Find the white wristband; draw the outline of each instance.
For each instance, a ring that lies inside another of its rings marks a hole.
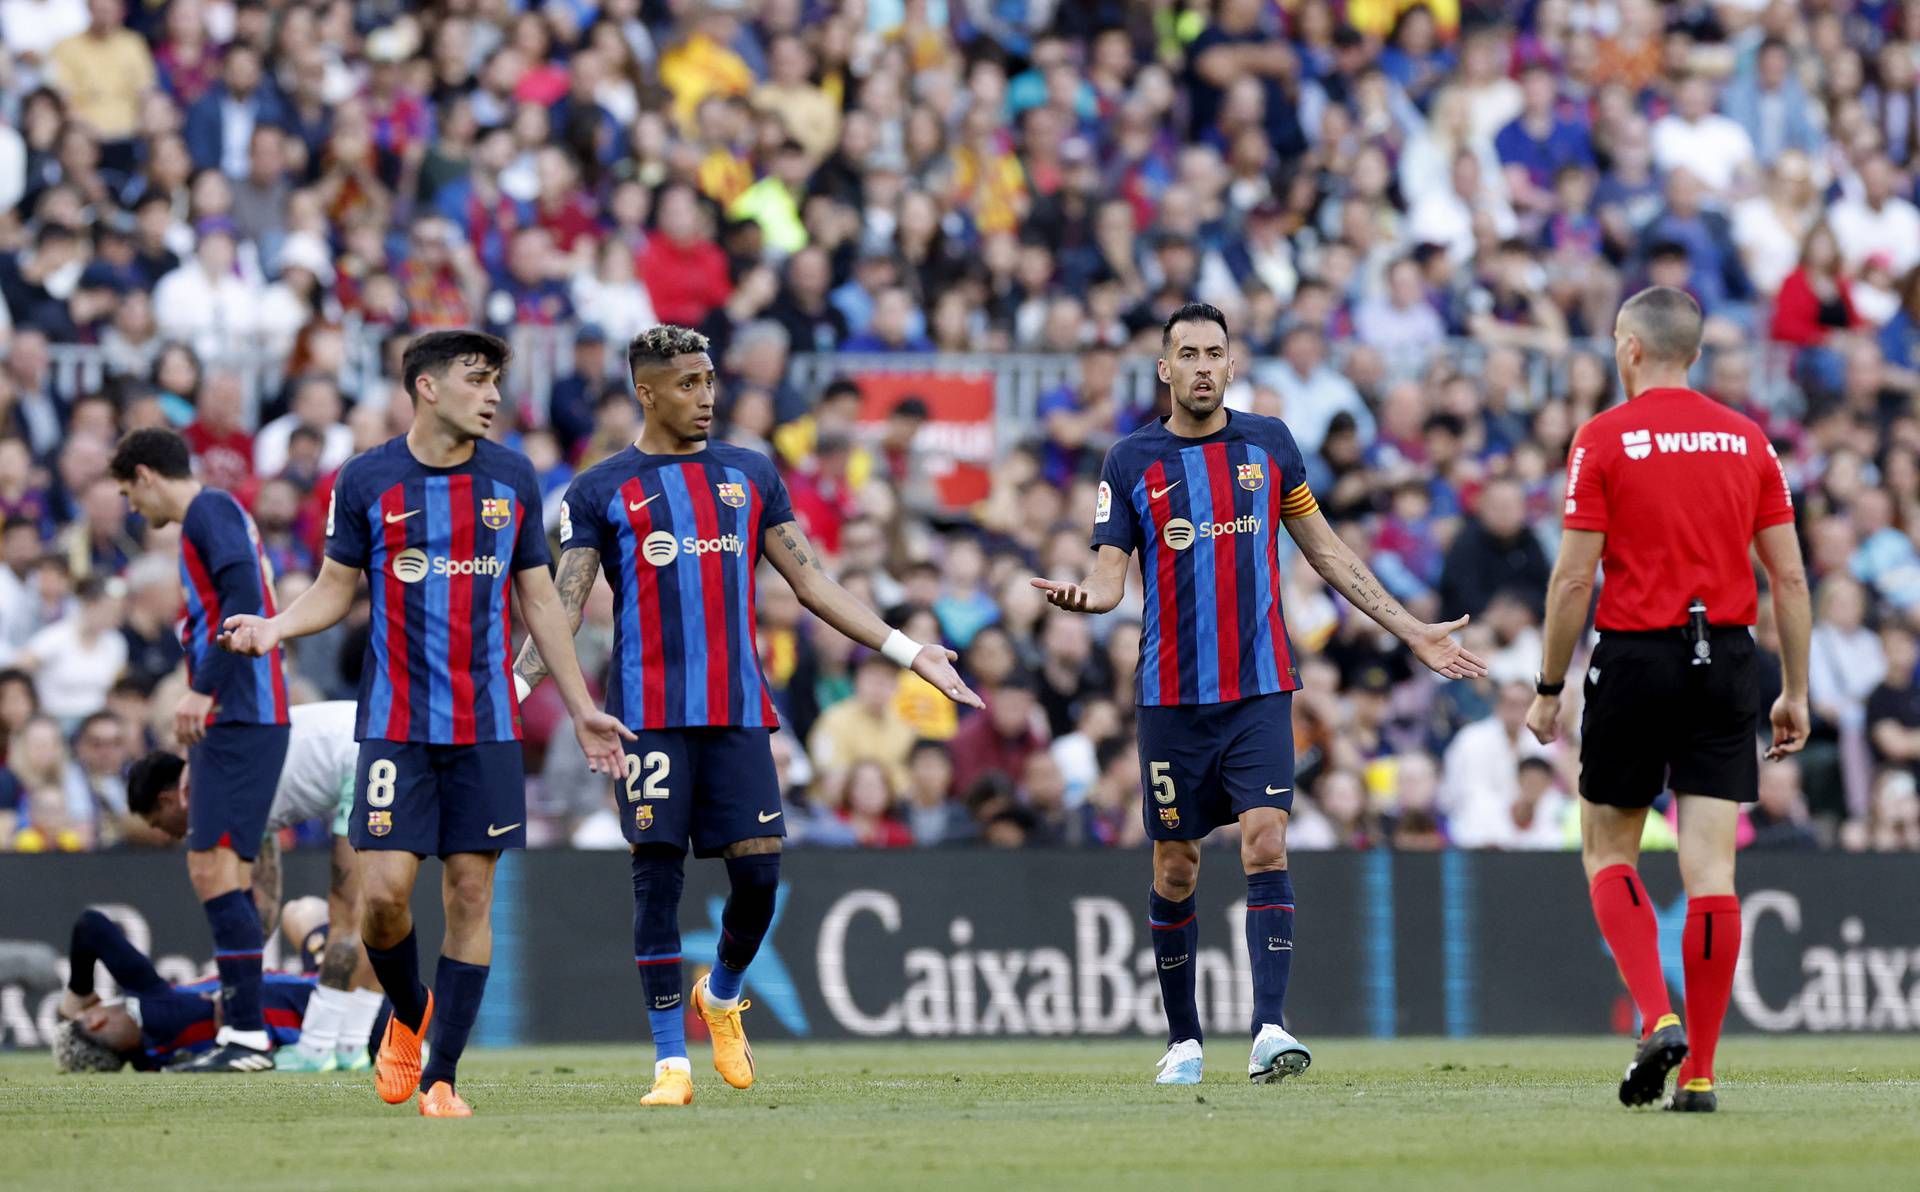
[[[900,667],[910,667],[923,647],[898,629],[893,629],[881,647],[881,653]]]
[[[529,698],[532,688],[524,677],[515,672],[513,678],[517,701],[523,703]]]

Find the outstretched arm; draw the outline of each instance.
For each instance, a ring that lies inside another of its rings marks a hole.
[[[1540,680],[1547,685],[1563,683],[1591,601],[1595,570],[1604,549],[1605,534],[1599,531],[1564,529],[1560,551],[1549,583],[1545,615]],[[1552,742],[1559,734],[1560,696],[1536,694],[1527,719],[1528,727],[1543,744]]]
[[[582,620],[584,605],[599,572],[600,552],[595,548],[575,547],[563,552],[554,586],[567,618],[569,639],[576,634]],[[524,644],[514,668],[517,678],[527,686],[519,693],[522,699],[550,673],[551,669],[543,658],[538,643],[530,636]]]
[[[621,739],[635,740],[633,733],[613,717],[594,707],[574,648],[572,634],[578,618],[571,624],[545,564],[517,571],[514,581],[519,611],[535,647],[540,650],[557,683],[592,772],[616,774],[624,770],[625,760]]]
[[[1334,532],[1323,514],[1317,510],[1302,517],[1284,519],[1284,524],[1312,568],[1354,606],[1406,644],[1412,653],[1430,669],[1450,679],[1479,677],[1487,674],[1487,664],[1458,644],[1451,635],[1469,622],[1467,616],[1446,624],[1427,624],[1414,617],[1390,595],[1375,575]]]
[[[329,557],[324,561],[320,574],[300,597],[273,618],[247,614],[231,615],[224,622],[218,642],[224,649],[251,656],[265,655],[284,641],[317,633],[339,622],[350,610],[362,572]]]
[[[1032,586],[1043,591],[1048,602],[1067,611],[1097,614],[1109,611],[1118,605],[1124,594],[1129,552],[1110,544],[1101,544],[1098,549],[1095,566],[1083,585],[1037,577],[1031,580]]]
[[[886,653],[897,662],[910,663],[911,669],[953,701],[978,709],[985,705],[961,679],[951,664],[959,656],[936,643],[923,645],[908,659],[895,653],[902,647],[889,645],[896,631],[825,573],[816,550],[796,522],[787,522],[769,528],[762,537],[766,557],[787,581],[802,604],[828,625],[857,643]]]

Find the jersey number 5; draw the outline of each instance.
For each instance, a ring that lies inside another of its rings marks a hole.
[[[1170,805],[1176,801],[1177,796],[1173,779],[1170,773],[1172,763],[1161,761],[1149,762],[1149,772],[1154,800],[1163,805]]]
[[[628,753],[625,758],[625,789],[627,801],[632,802],[641,799],[663,799],[669,797],[669,792],[664,785],[670,773],[670,756],[658,750],[647,753],[644,758]]]

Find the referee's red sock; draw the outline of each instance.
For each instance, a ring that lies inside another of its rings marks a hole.
[[[1683,1088],[1697,1079],[1712,1087],[1714,1054],[1727,1007],[1742,940],[1742,925],[1737,895],[1700,896],[1690,899],[1683,934],[1686,1015],[1688,1028],[1689,1053],[1678,1072],[1678,1085]]]
[[[1596,873],[1589,891],[1596,919],[1642,1019],[1642,1037],[1652,1032],[1660,1021],[1673,1013],[1658,951],[1658,927],[1652,903],[1633,865],[1619,864]]]

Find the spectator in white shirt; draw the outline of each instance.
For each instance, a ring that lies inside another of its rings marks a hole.
[[[1282,341],[1280,359],[1261,368],[1255,377],[1255,383],[1273,388],[1282,397],[1284,418],[1303,454],[1311,455],[1318,451],[1336,414],[1346,412],[1353,416],[1363,442],[1372,441],[1375,419],[1351,381],[1327,363],[1323,331],[1303,321],[1288,329]]]
[[[35,634],[16,659],[16,666],[32,674],[43,711],[61,722],[63,730],[69,731],[85,717],[105,706],[108,692],[124,670],[127,659],[127,644],[119,630],[124,581],[95,578],[83,582],[78,590],[79,606],[75,612]]]
[[[338,469],[354,452],[353,432],[342,420],[344,406],[338,383],[329,376],[313,374],[301,378],[296,384],[288,413],[264,425],[254,439],[254,475],[264,481],[279,476],[287,467],[290,441],[296,427],[306,426],[323,436],[319,468],[322,475]]]
[[[1526,682],[1508,682],[1500,687],[1493,715],[1462,728],[1444,753],[1441,804],[1457,834],[1461,824],[1496,823],[1504,816],[1509,816],[1520,795],[1518,769],[1523,758],[1547,756],[1547,751],[1525,728],[1525,717],[1533,697],[1533,684]]]
[[[229,219],[204,219],[197,229],[195,256],[161,278],[154,291],[153,304],[162,336],[188,342],[204,361],[229,357],[249,346],[258,327],[262,294],[244,279],[237,268],[236,231]]]
[[[1705,76],[1691,75],[1679,84],[1675,110],[1655,123],[1651,134],[1655,164],[1664,172],[1683,166],[1713,192],[1724,197],[1733,187],[1743,172],[1751,168],[1756,157],[1749,133],[1736,122],[1713,111],[1713,84]]]
[[[1409,256],[1394,261],[1387,271],[1385,293],[1374,296],[1361,304],[1354,314],[1355,337],[1363,344],[1378,349],[1393,359],[1411,358],[1436,345],[1445,338],[1446,328],[1438,313],[1426,299],[1421,267]]]
[[[1458,847],[1510,850],[1559,850],[1569,848],[1578,835],[1569,836],[1567,819],[1573,808],[1570,799],[1559,789],[1554,769],[1544,757],[1525,756],[1517,764],[1514,801],[1502,808],[1490,803],[1478,803],[1452,824],[1451,838]]]
[[[1848,270],[1857,272],[1871,255],[1887,254],[1892,273],[1897,277],[1920,262],[1920,209],[1896,193],[1902,177],[1885,154],[1875,154],[1859,169],[1860,195],[1841,200],[1829,209],[1827,220],[1835,236]]]
[[[1510,204],[1487,185],[1479,154],[1463,149],[1453,158],[1449,187],[1429,190],[1414,203],[1407,222],[1407,240],[1415,244],[1431,243],[1444,245],[1455,266],[1466,266],[1473,258],[1476,248],[1474,225],[1476,212],[1490,216],[1497,239],[1513,237],[1519,226]]]

